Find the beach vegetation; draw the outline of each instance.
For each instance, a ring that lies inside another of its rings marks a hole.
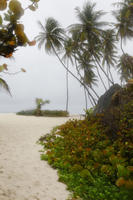
[[[25,110],[18,112],[17,111],[17,115],[33,116],[38,116],[53,117],[68,117],[69,115],[70,114],[66,111],[62,110],[46,110],[42,109],[42,105],[43,106],[50,103],[50,100],[44,100],[41,98],[37,98],[35,99],[36,107],[37,108],[29,110]]]
[[[132,56],[125,52],[122,44],[133,37],[133,0],[122,0],[114,5],[116,10],[112,13],[116,21],[115,23],[106,22],[102,20],[105,12],[96,9],[96,4],[89,1],[85,3],[82,9],[76,7],[76,12],[78,20],[77,24],[72,24],[66,29],[65,34],[62,31],[61,50],[54,52],[64,67],[84,88],[87,93],[87,97],[92,105],[92,109],[86,109],[86,120],[71,120],[53,130],[48,134],[40,138],[39,142],[43,147],[41,155],[41,160],[47,161],[53,168],[57,169],[60,181],[66,184],[69,191],[73,194],[69,199],[76,200],[122,200],[133,199],[133,83],[133,65]],[[109,107],[100,113],[95,113],[95,108],[99,102],[99,97],[94,88],[100,81],[105,91],[113,87],[116,81],[111,71],[116,70],[119,74],[121,86],[117,92],[112,97]],[[50,18],[48,18],[43,28],[44,32],[41,32],[37,41],[39,45],[44,44],[47,24]],[[64,56],[68,58],[75,67],[77,74],[73,76],[70,65],[66,67],[64,61]]]
[[[110,111],[95,115],[92,114],[92,109],[85,120],[70,120],[66,123],[57,127],[48,134],[40,138],[39,142],[42,146],[41,160],[45,160],[54,168],[58,170],[59,180],[67,185],[67,189],[73,193],[71,199],[75,199],[90,200],[121,200],[132,199],[133,195],[133,111],[133,99],[132,101],[133,89],[131,85],[127,88],[122,88],[122,100],[126,98],[127,103],[124,102],[122,108],[121,106],[109,108],[112,110]],[[130,100],[127,98],[129,93]]]
[[[35,103],[36,101],[36,106],[37,106],[35,111],[34,114],[38,116],[41,116],[42,114],[41,108],[42,106],[50,103],[50,101],[49,100],[45,100],[44,102],[44,100],[40,98],[36,98]]]
[[[69,113],[63,110],[41,110],[41,116],[48,117],[68,117],[69,115]],[[32,109],[30,110],[24,110],[16,113],[17,115],[32,116],[36,116],[36,109]]]

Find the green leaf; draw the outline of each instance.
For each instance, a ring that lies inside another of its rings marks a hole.
[[[29,8],[30,10],[35,11],[36,11],[36,7],[32,5],[30,5]]]
[[[0,68],[0,72],[1,72],[5,69],[3,65],[1,65]]]
[[[9,87],[5,80],[4,81],[1,77],[0,79],[0,86],[3,88],[11,95]]]
[[[117,165],[117,168],[118,172],[117,173],[118,177],[122,177],[126,178],[129,177],[130,173],[128,169],[122,165]]]
[[[3,21],[1,15],[0,16],[0,26],[1,26]]]
[[[10,15],[6,13],[4,15],[4,20],[6,21],[10,21]]]

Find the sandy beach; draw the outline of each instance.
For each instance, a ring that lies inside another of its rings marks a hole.
[[[49,132],[53,127],[61,124],[67,121],[70,118],[56,118],[40,117],[18,116],[15,114],[0,114],[0,200],[64,200],[68,197],[69,193],[66,189],[66,186],[58,181],[57,171],[53,169],[45,162],[40,160],[40,152],[38,151],[43,148],[35,142],[43,135]]]

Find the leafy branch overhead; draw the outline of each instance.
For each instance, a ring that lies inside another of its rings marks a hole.
[[[22,46],[26,46],[27,44],[30,46],[32,46],[36,44],[35,40],[31,41],[28,38],[25,32],[24,31],[24,25],[21,23],[20,22],[21,17],[24,15],[27,10],[28,9],[34,11],[38,8],[38,4],[39,0],[29,0],[29,5],[25,8],[24,9],[19,0],[0,0],[0,10],[2,14],[0,16],[0,56],[2,56],[6,58],[8,58],[12,57],[14,52],[16,51],[17,47]],[[0,72],[3,72],[4,68],[3,69],[4,64],[0,66]],[[6,69],[7,71],[7,66]]]

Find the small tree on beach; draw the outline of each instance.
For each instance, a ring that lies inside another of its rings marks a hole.
[[[35,103],[36,101],[36,107],[37,105],[35,112],[35,113],[37,116],[41,116],[42,114],[42,113],[41,109],[43,105],[48,104],[51,102],[49,100],[45,100],[44,102],[44,100],[40,98],[36,98]]]

